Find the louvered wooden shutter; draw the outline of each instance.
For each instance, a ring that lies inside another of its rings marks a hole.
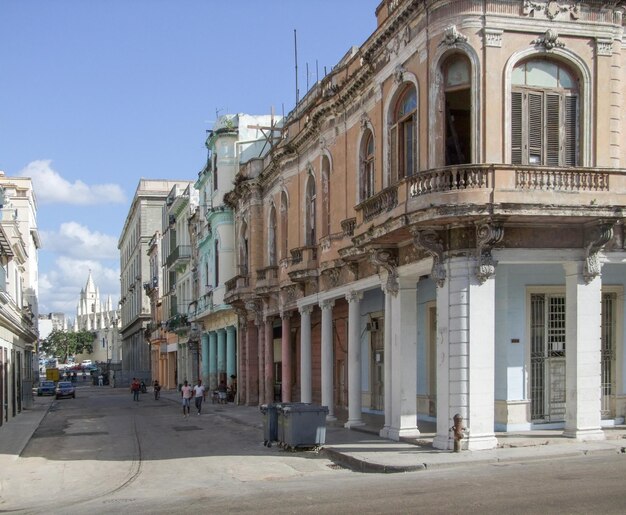
[[[545,164],[549,166],[560,166],[561,143],[562,139],[561,134],[561,122],[560,118],[561,110],[561,95],[548,93],[546,95],[546,153],[546,160]]]
[[[537,165],[543,164],[543,120],[544,116],[543,95],[535,93],[527,93],[528,111],[527,137],[528,141],[528,152],[527,154],[528,164]]]
[[[511,123],[511,160],[512,164],[522,164],[522,150],[523,146],[522,129],[522,101],[523,97],[521,92],[512,92]]]
[[[566,96],[564,100],[564,153],[564,159],[562,164],[566,166],[576,166],[578,163],[578,96]]]

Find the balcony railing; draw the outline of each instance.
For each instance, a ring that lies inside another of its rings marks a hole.
[[[385,212],[389,212],[398,205],[398,185],[393,185],[383,190],[372,197],[362,202],[356,207],[357,211],[362,211],[363,221],[367,222]]]
[[[173,250],[168,256],[166,262],[167,267],[171,267],[181,263],[186,263],[190,260],[191,256],[191,245],[177,245]]]

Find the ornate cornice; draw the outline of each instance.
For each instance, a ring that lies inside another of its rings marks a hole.
[[[585,259],[583,271],[583,276],[586,283],[589,283],[599,275],[601,270],[601,265],[598,254],[605,244],[613,238],[613,229],[614,223],[610,222],[604,222],[588,229],[585,236]]]
[[[399,288],[397,268],[397,260],[395,254],[389,250],[381,249],[371,249],[369,253],[369,257],[372,264],[376,266],[378,269],[383,268],[387,273],[387,280],[384,286],[385,291],[395,296],[398,294]]]
[[[427,230],[412,229],[411,232],[413,236],[413,242],[416,247],[424,250],[427,254],[433,258],[433,265],[431,271],[431,277],[436,283],[438,287],[443,287],[446,279],[446,271],[444,265],[444,249],[443,242],[437,231],[426,229]]]

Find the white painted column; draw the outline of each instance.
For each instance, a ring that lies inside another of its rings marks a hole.
[[[442,449],[453,449],[453,443],[450,432],[455,414],[461,414],[469,434],[464,440],[463,448],[470,450],[492,449],[497,446],[494,430],[495,366],[495,277],[488,278],[481,284],[476,275],[476,260],[472,257],[458,257],[446,260],[447,276],[444,286],[437,289],[437,343],[438,358],[437,377],[437,433],[433,446]]]
[[[383,287],[385,295],[384,337],[384,425],[380,432],[380,437],[389,438],[389,429],[391,425],[392,391],[391,381],[392,377],[392,307],[392,295],[388,289]]]
[[[311,377],[312,373],[311,352],[311,313],[314,307],[310,305],[299,308],[301,323],[300,356],[301,360],[300,364],[301,402],[308,403],[312,403],[312,381]]]
[[[360,301],[363,293],[352,291],[345,296],[349,304],[348,337],[348,420],[345,424],[347,428],[364,425],[361,412],[362,404],[361,393],[361,357],[360,326],[359,322],[360,318]]]
[[[564,436],[585,440],[601,440],[606,437],[601,429],[601,300],[601,276],[599,275],[586,283],[583,277],[583,262],[570,262],[564,264],[566,287],[566,415]]]
[[[391,309],[391,363],[390,382],[385,381],[385,389],[388,385],[391,389],[391,418],[388,433],[388,438],[398,440],[402,437],[415,437],[420,434],[417,425],[417,302],[416,277],[401,277],[397,278],[399,289],[397,295],[392,295],[389,302]]]
[[[322,313],[321,330],[321,399],[322,405],[328,407],[328,411],[327,420],[337,420],[334,415],[333,382],[334,363],[333,350],[333,318],[332,309],[334,305],[334,301],[330,300],[325,300],[320,305]]]

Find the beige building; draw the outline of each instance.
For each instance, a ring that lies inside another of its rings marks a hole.
[[[622,10],[618,3],[510,0],[384,0],[377,9],[378,27],[362,46],[352,48],[323,80],[314,86],[285,120],[283,138],[258,167],[242,166],[226,201],[235,209],[238,276],[227,282],[225,300],[239,310],[239,397],[249,404],[271,401],[278,386],[283,400],[313,401],[329,406],[329,417],[345,417],[347,427],[359,426],[366,410],[385,416],[382,435],[394,439],[419,435],[421,420],[437,422],[437,448],[452,448],[451,428],[455,413],[462,415],[469,432],[464,444],[469,450],[495,447],[495,432],[557,427],[574,439],[603,439],[602,427],[622,422],[626,413],[626,354],[624,350],[624,288],[626,284],[623,213],[626,202],[626,148],[622,142],[626,86]]]
[[[41,246],[37,225],[37,207],[35,195],[30,178],[14,177],[7,177],[0,170],[0,426],[32,405],[32,389],[34,382],[38,380],[37,340],[38,336],[38,250]]]

